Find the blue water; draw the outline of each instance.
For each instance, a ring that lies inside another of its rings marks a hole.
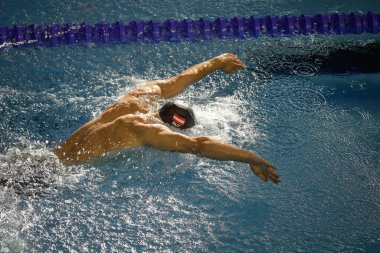
[[[378,35],[365,34],[358,36],[301,36],[289,38],[263,38],[243,40],[218,40],[189,43],[135,44],[101,46],[96,45],[48,48],[9,48],[0,50],[0,176],[13,180],[0,187],[0,252],[380,252],[380,246],[380,97],[379,74],[346,73],[337,75],[319,73],[317,64],[288,63],[280,57],[287,54],[307,55],[311,52],[325,53],[327,48],[366,43],[379,39]],[[170,77],[192,65],[224,52],[236,53],[247,65],[247,69],[233,75],[215,73],[195,85],[178,99],[192,105],[201,123],[184,133],[191,135],[206,135],[254,151],[276,164],[283,181],[277,186],[262,182],[251,173],[247,165],[233,162],[220,162],[183,154],[162,152],[151,148],[129,150],[94,160],[87,164],[72,166],[62,166],[51,150],[84,123],[91,119],[130,89],[152,79]],[[178,5],[164,0],[151,2],[93,1],[34,3],[26,1],[4,1],[0,3],[0,23],[4,25],[38,23],[89,22],[142,19],[192,18],[242,15],[291,14],[360,10],[380,12],[380,5],[374,1],[259,1],[187,1]],[[273,73],[272,68],[289,65],[289,72]]]

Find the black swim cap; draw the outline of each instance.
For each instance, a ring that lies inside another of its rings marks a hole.
[[[177,103],[171,102],[167,102],[169,103],[164,104],[162,108],[159,111],[160,118],[161,118],[164,123],[167,123],[175,127],[182,129],[190,128],[194,126],[195,124],[195,116],[193,110],[189,107],[184,106]]]

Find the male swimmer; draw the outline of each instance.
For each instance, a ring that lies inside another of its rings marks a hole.
[[[280,176],[276,173],[275,168],[272,164],[248,150],[241,149],[232,145],[226,144],[206,136],[190,137],[171,130],[171,127],[185,129],[194,126],[196,122],[193,109],[172,102],[166,103],[160,110],[152,109],[160,99],[171,98],[183,92],[192,84],[200,80],[212,72],[220,70],[230,74],[246,66],[233,54],[223,54],[196,65],[186,70],[179,75],[168,79],[151,81],[129,92],[97,117],[84,125],[76,131],[61,145],[56,150],[56,154],[63,163],[71,163],[80,162],[113,151],[117,151],[129,148],[144,146],[151,146],[161,150],[194,154],[198,156],[219,160],[236,161],[248,164],[253,173],[265,181],[269,180],[276,184],[280,182]]]

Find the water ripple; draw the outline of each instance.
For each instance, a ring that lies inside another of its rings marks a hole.
[[[369,120],[369,115],[368,115],[359,109],[354,107],[349,106],[351,107],[339,107],[334,109],[332,114],[330,115],[330,119],[335,123],[338,125],[347,127],[356,126],[363,123],[368,120]]]
[[[291,88],[287,90],[287,95],[286,95],[291,106],[298,110],[304,111],[307,112],[312,112],[317,110],[326,104],[326,99],[322,92],[319,91],[314,89],[308,88]]]
[[[355,91],[365,91],[367,89],[366,84],[365,82],[356,80],[353,80],[350,85],[351,89]]]
[[[315,65],[311,63],[302,63],[304,64],[299,64],[292,67],[292,72],[296,75],[302,77],[310,77],[315,76],[318,72],[318,66]]]

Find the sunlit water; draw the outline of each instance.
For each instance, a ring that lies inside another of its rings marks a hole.
[[[0,181],[0,252],[271,252],[379,252],[380,242],[380,174],[380,97],[379,74],[344,73],[339,75],[319,72],[319,62],[290,62],[286,55],[308,55],[312,52],[325,53],[332,48],[373,41],[377,36],[364,35],[360,36],[304,36],[289,38],[264,38],[244,40],[219,40],[190,43],[135,44],[103,46],[92,45],[86,46],[27,49],[1,49],[0,54]],[[198,122],[194,128],[183,133],[192,136],[205,135],[254,151],[276,164],[283,181],[277,186],[262,182],[251,173],[247,165],[233,162],[219,162],[184,154],[162,152],[151,148],[139,148],[109,155],[78,166],[62,166],[51,150],[81,125],[97,115],[127,91],[149,80],[173,76],[188,67],[223,52],[236,53],[248,67],[232,76],[217,72],[193,86],[177,99],[193,106]],[[250,15],[249,8],[257,14],[277,14],[358,9],[375,8],[371,3],[361,5],[356,1],[344,5],[331,1],[304,9],[303,1],[269,1],[221,3],[173,5],[169,0],[158,4],[102,2],[90,4],[79,2],[67,3],[61,1],[52,5],[50,15],[46,6],[25,6],[17,8],[9,2],[0,4],[3,23],[16,23],[80,21],[84,18],[91,22],[120,19],[184,17]]]

